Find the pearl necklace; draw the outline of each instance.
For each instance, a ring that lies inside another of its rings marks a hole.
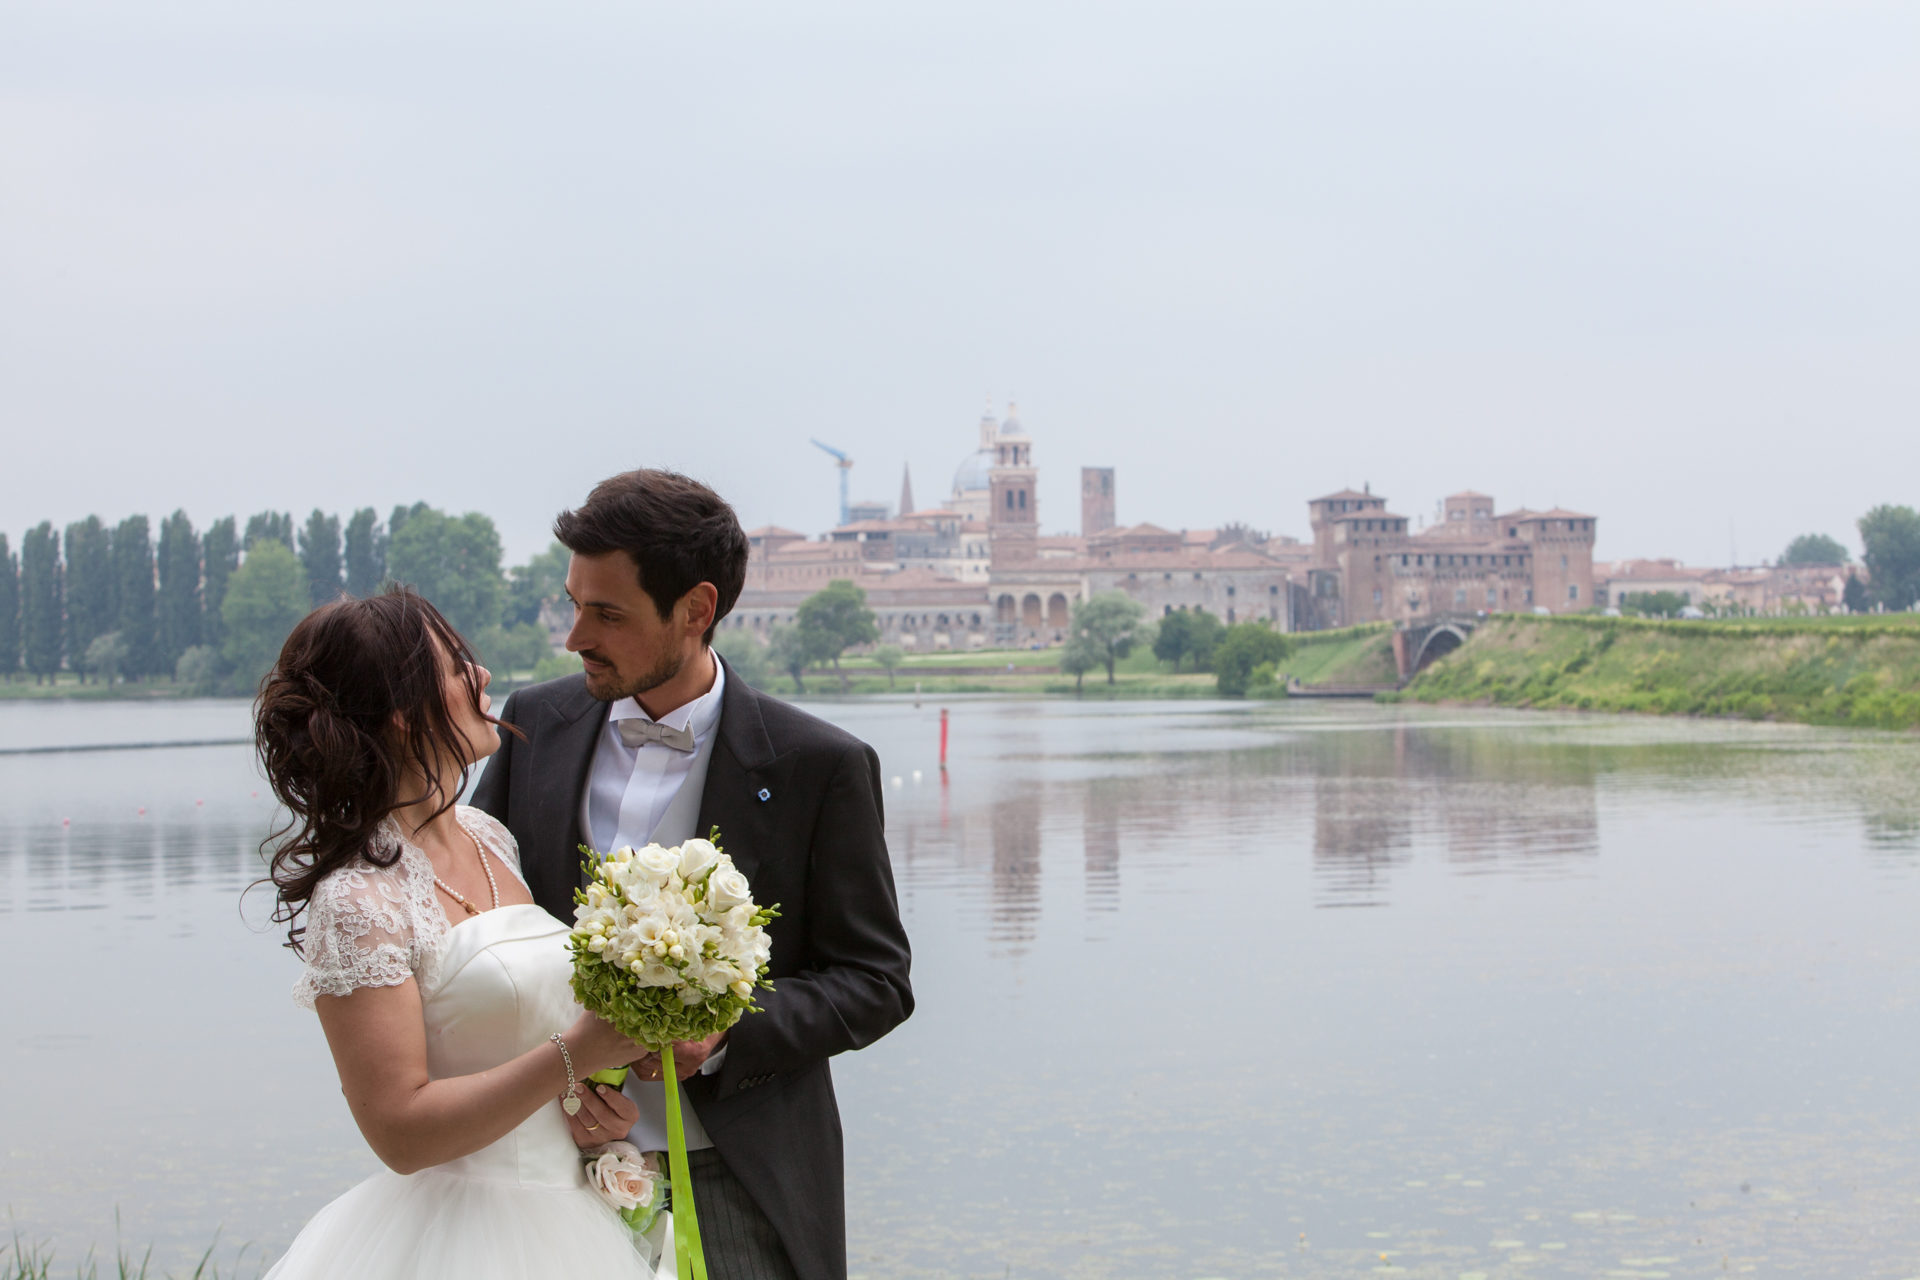
[[[486,851],[472,834],[462,826],[462,830],[474,847],[489,884],[492,908],[497,909],[500,904],[497,886]],[[463,908],[469,916],[476,916],[482,912],[479,908],[435,874],[433,880],[436,885]]]

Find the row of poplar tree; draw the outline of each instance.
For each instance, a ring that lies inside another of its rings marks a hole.
[[[0,678],[51,681],[64,669],[87,681],[139,680],[162,675],[200,692],[248,692],[270,666],[291,627],[313,607],[345,592],[365,596],[392,579],[418,587],[493,663],[532,668],[550,653],[538,613],[561,590],[566,560],[556,546],[505,573],[497,530],[489,518],[476,512],[453,516],[420,503],[395,508],[384,524],[372,507],[356,511],[345,521],[316,509],[297,530],[291,513],[261,512],[243,524],[227,516],[198,531],[183,510],[161,520],[156,537],[146,516],[134,515],[111,527],[93,515],[58,530],[49,521],[25,532],[17,552],[0,532]]]

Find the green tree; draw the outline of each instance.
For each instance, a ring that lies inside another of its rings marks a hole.
[[[198,696],[205,696],[217,693],[221,666],[218,653],[209,645],[196,645],[190,647],[181,654],[175,666],[174,678],[177,687],[183,692]]]
[[[223,606],[228,584],[239,564],[239,546],[235,517],[230,516],[214,521],[206,532],[203,542],[202,642],[219,652],[224,642]]]
[[[428,504],[423,501],[409,505],[401,504],[394,506],[387,523],[387,543],[390,554],[393,541],[397,538],[408,519],[414,514],[430,510]]]
[[[1618,602],[1622,612],[1655,618],[1678,618],[1690,602],[1685,594],[1670,590],[1652,592],[1632,592],[1623,594]]]
[[[534,670],[551,651],[546,632],[539,626],[526,624],[504,627],[496,624],[485,628],[471,638],[472,646],[482,662],[496,674]]]
[[[161,524],[158,542],[157,667],[163,671],[174,671],[185,651],[201,643],[202,619],[201,574],[201,541],[184,510],[177,510]]]
[[[731,672],[756,689],[766,689],[774,672],[768,647],[750,631],[742,628],[722,628],[716,634],[713,647],[726,661]]]
[[[374,509],[369,507],[357,510],[346,524],[344,535],[345,590],[352,596],[363,598],[376,593],[386,576],[387,536]]]
[[[1159,622],[1152,651],[1156,659],[1170,664],[1175,672],[1179,670],[1181,661],[1189,652],[1190,615],[1183,609],[1165,615]]]
[[[241,550],[250,550],[255,543],[264,540],[280,541],[290,552],[295,549],[294,527],[291,514],[266,511],[249,517],[241,544]]]
[[[509,622],[532,624],[538,622],[543,606],[563,595],[571,554],[563,544],[555,541],[546,550],[531,557],[527,563],[513,567],[509,573],[506,610]]]
[[[1842,604],[1848,613],[1859,614],[1868,612],[1870,601],[1866,584],[1860,580],[1856,574],[1850,572],[1842,590]]]
[[[0,532],[0,679],[11,681],[21,666],[20,584],[18,559],[11,549],[6,535]]]
[[[797,626],[790,624],[774,624],[769,628],[768,637],[769,660],[774,667],[788,674],[794,682],[796,691],[801,696],[805,695],[804,674],[810,659],[808,648]]]
[[[1104,651],[1087,635],[1076,632],[1070,636],[1061,656],[1060,665],[1063,673],[1073,675],[1076,681],[1076,694],[1082,693],[1085,674],[1102,666],[1105,660]]]
[[[1229,626],[1214,651],[1213,661],[1218,691],[1225,696],[1243,696],[1252,682],[1255,669],[1265,664],[1277,664],[1286,658],[1289,646],[1285,636],[1272,630],[1264,622],[1250,621]]]
[[[873,661],[887,672],[890,690],[895,687],[895,673],[902,665],[906,655],[903,648],[894,644],[885,644],[877,647],[872,653]]]
[[[1210,670],[1213,663],[1215,650],[1226,632],[1226,626],[1219,617],[1203,609],[1195,609],[1189,615],[1188,651],[1193,661],[1193,670],[1198,671]]]
[[[86,658],[88,668],[98,674],[109,687],[115,683],[115,678],[125,671],[130,660],[129,647],[116,630],[96,636],[89,646]]]
[[[492,520],[476,512],[453,517],[422,504],[408,512],[389,544],[389,569],[392,579],[409,585],[434,604],[463,635],[473,636],[502,620],[506,586],[501,569],[501,544]]]
[[[1106,670],[1109,685],[1116,684],[1115,667],[1118,660],[1129,654],[1144,617],[1144,609],[1127,595],[1116,590],[1096,594],[1074,604],[1070,621],[1070,637],[1081,637],[1097,651]]]
[[[93,639],[113,628],[115,615],[113,569],[109,532],[97,516],[68,525],[65,531],[65,642],[68,665],[85,680],[88,669],[85,656]]]
[[[1874,601],[1891,610],[1908,610],[1920,597],[1920,514],[1910,507],[1883,505],[1872,509],[1858,521],[1864,551],[1863,560]]]
[[[298,553],[307,577],[310,605],[315,608],[334,599],[343,591],[341,529],[339,518],[314,508],[301,532]]]
[[[830,661],[840,679],[843,693],[848,687],[847,677],[840,665],[840,657],[846,648],[874,642],[879,634],[876,614],[866,606],[865,592],[850,580],[836,579],[801,603],[796,615],[796,626],[809,658],[814,661]]]
[[[255,542],[230,580],[222,606],[223,656],[230,672],[228,688],[235,693],[255,690],[275,662],[288,633],[309,610],[305,573],[294,553],[275,537]]]
[[[1778,562],[1783,566],[1839,566],[1851,563],[1850,552],[1837,540],[1824,534],[1808,533],[1795,538],[1788,546]]]
[[[115,529],[111,542],[115,588],[115,626],[126,652],[118,669],[124,678],[135,679],[163,672],[170,674],[174,664],[160,665],[157,638],[155,554],[146,515],[130,516]]]
[[[59,555],[59,541],[50,522],[44,522],[24,535],[21,550],[21,598],[20,603],[22,658],[24,666],[39,681],[51,684],[62,663],[64,574]]]

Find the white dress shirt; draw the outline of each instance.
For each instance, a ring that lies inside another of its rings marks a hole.
[[[583,800],[582,822],[593,848],[605,852],[624,846],[640,848],[651,842],[672,846],[693,837],[706,774],[720,719],[725,672],[716,658],[711,690],[663,716],[658,723],[692,732],[696,748],[690,754],[653,741],[632,748],[621,738],[617,722],[627,719],[651,719],[633,697],[612,702],[594,752]],[[629,1076],[624,1090],[641,1111],[628,1140],[644,1151],[668,1149],[664,1084]],[[700,1121],[683,1097],[682,1120],[689,1151],[713,1146]],[[718,1070],[726,1055],[724,1046],[701,1066],[702,1075]]]

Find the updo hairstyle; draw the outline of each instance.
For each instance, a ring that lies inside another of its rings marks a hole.
[[[435,817],[452,807],[464,791],[473,760],[444,694],[445,662],[451,655],[477,713],[482,692],[468,644],[432,604],[409,588],[392,586],[369,598],[342,598],[313,610],[293,629],[255,702],[255,737],[258,760],[274,794],[291,816],[262,843],[277,898],[273,920],[288,926],[288,945],[298,952],[304,930],[299,919],[319,883],[335,869],[358,858],[385,868],[400,857],[400,847],[378,837],[382,822],[397,809],[436,800]],[[449,793],[439,783],[444,761],[460,760],[460,784]],[[408,773],[425,779],[426,790],[409,794]]]

